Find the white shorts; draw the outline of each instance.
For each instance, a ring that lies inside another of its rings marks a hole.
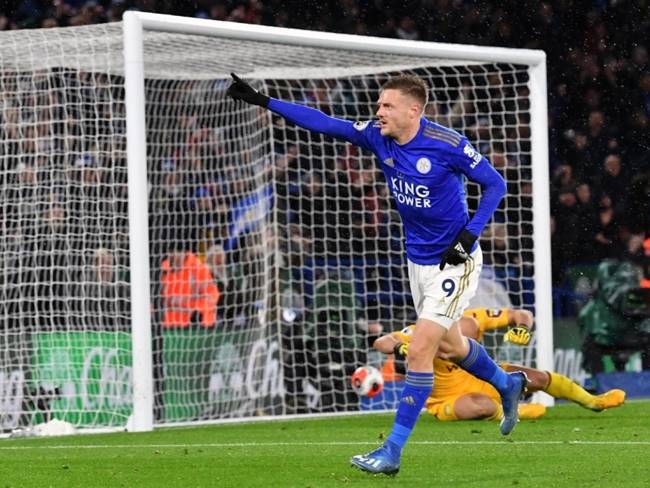
[[[480,245],[472,254],[466,263],[454,266],[447,264],[441,272],[438,264],[432,265],[418,265],[408,260],[408,269],[411,292],[418,318],[422,318],[433,321],[449,329],[454,322],[459,319],[477,290],[483,260]]]

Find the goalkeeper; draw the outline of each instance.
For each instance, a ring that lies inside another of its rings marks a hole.
[[[509,434],[517,423],[517,405],[526,388],[526,376],[520,372],[506,374],[489,356],[482,345],[461,335],[457,322],[476,290],[482,265],[482,253],[476,239],[490,219],[506,192],[505,182],[489,161],[476,151],[465,136],[424,118],[429,89],[423,79],[413,75],[402,75],[391,78],[380,89],[375,120],[352,122],[331,117],[318,110],[268,97],[233,74],[233,81],[227,93],[234,99],[266,108],[305,129],[341,139],[373,152],[384,174],[403,224],[411,292],[418,316],[410,345],[410,366],[391,432],[384,444],[370,453],[353,456],[350,463],[362,470],[371,473],[395,474],[399,471],[401,455],[433,386],[433,359],[443,341],[446,354],[471,374],[491,383],[500,394],[504,411],[500,429],[503,435]],[[465,177],[481,186],[481,200],[471,220],[468,213],[464,183]]]
[[[452,362],[443,359],[439,356],[434,359],[434,371],[435,379],[434,388],[426,403],[427,411],[441,421],[485,419],[500,419],[503,413],[498,393],[491,385],[468,374]],[[507,371],[524,371],[529,379],[528,391],[543,391],[556,398],[568,400],[594,411],[600,411],[621,405],[625,399],[625,392],[616,388],[598,396],[592,395],[566,376],[553,372],[548,372],[505,363],[500,366]],[[522,309],[492,309],[478,308],[467,310],[459,321],[462,333],[479,341],[485,331],[508,327],[509,329],[504,336],[505,341],[524,346],[530,342],[533,323],[532,313]],[[393,354],[396,361],[390,358],[383,370],[400,370],[401,361],[408,355],[408,346],[412,332],[412,325],[401,330],[393,332],[377,339],[373,344],[376,349],[386,354]],[[519,418],[532,419],[542,416],[545,412],[545,406],[538,404],[519,404]]]

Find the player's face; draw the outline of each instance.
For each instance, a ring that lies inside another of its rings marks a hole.
[[[381,92],[378,101],[378,106],[376,114],[379,120],[381,135],[388,137],[392,137],[401,143],[406,142],[415,135],[414,130],[418,131],[421,112],[421,108],[417,102],[410,96],[403,93],[402,91],[394,89],[386,89]]]

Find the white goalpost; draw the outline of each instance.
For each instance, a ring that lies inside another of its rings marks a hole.
[[[0,423],[4,431],[57,418],[82,428],[125,428],[140,432],[164,425],[392,408],[389,390],[380,402],[361,401],[349,388],[349,373],[361,365],[383,363],[368,345],[380,326],[384,332],[406,326],[414,317],[406,280],[402,230],[374,157],[343,143],[304,131],[259,108],[233,102],[225,95],[233,71],[268,95],[312,106],[338,117],[362,121],[372,119],[379,88],[388,77],[399,72],[417,73],[432,87],[426,116],[466,135],[506,178],[509,194],[481,237],[486,263],[475,307],[525,307],[536,314],[536,333],[533,345],[515,350],[502,343],[502,332],[488,334],[485,344],[497,359],[515,360],[547,370],[553,369],[546,86],[545,54],[540,51],[442,44],[305,31],[126,11],[123,22],[81,27],[0,33],[0,90],[2,94],[2,210],[3,310]],[[470,212],[475,209],[481,190],[467,185]]]

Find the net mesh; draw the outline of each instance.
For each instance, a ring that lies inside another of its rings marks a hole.
[[[349,386],[349,374],[358,366],[383,362],[368,346],[379,324],[385,331],[401,328],[414,319],[405,269],[402,229],[373,156],[348,145],[298,128],[261,109],[234,103],[225,97],[230,72],[237,72],[269,95],[303,103],[348,120],[367,120],[373,115],[379,87],[392,74],[405,71],[424,76],[434,92],[426,116],[463,133],[507,177],[509,194],[481,239],[486,261],[476,306],[532,306],[530,131],[526,67],[292,46],[182,34],[144,32],[149,226],[156,423],[271,414],[357,410],[361,404]],[[121,24],[0,33],[2,204],[2,327],[3,430],[54,416],[81,426],[123,425],[131,411],[131,362],[125,114]],[[497,338],[488,338],[492,353],[514,359]],[[469,186],[470,209],[475,208],[480,190]]]

